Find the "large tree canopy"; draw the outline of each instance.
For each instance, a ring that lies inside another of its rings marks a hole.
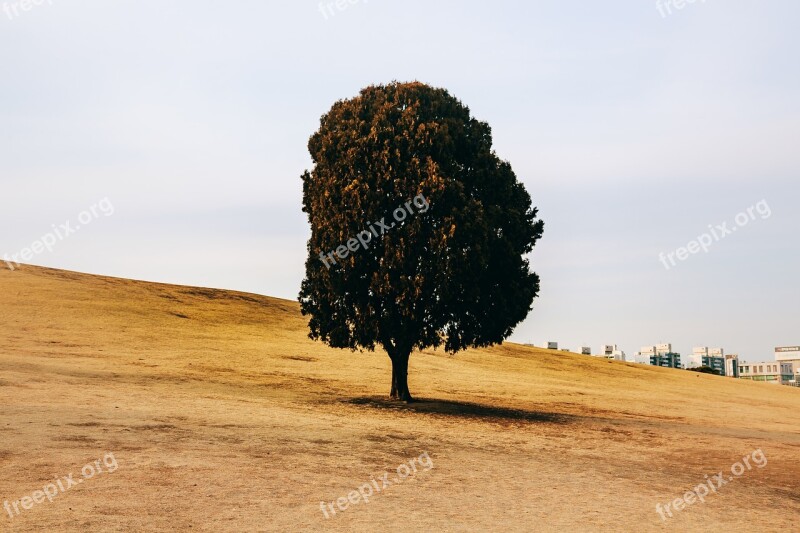
[[[509,163],[499,159],[492,149],[491,127],[471,117],[469,109],[443,89],[416,82],[366,87],[354,98],[337,102],[321,119],[320,128],[307,144],[315,166],[303,174],[303,207],[311,226],[306,272],[299,297],[303,314],[310,315],[310,338],[322,340],[333,347],[372,350],[380,344],[393,360],[391,397],[411,401],[407,383],[408,356],[415,349],[442,346],[449,352],[502,342],[526,316],[539,289],[539,279],[525,258],[542,234],[543,226],[525,188],[519,183]]]

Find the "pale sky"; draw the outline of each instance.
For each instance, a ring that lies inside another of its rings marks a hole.
[[[719,346],[750,361],[772,359],[774,346],[798,344],[800,194],[799,3],[787,0],[691,3],[662,16],[654,1],[475,1],[362,0],[331,11],[314,1],[95,1],[45,0],[25,12],[18,1],[0,1],[0,191],[0,254],[17,254],[49,232],[106,198],[113,207],[112,216],[102,214],[27,263],[127,278],[234,289],[295,299],[303,276],[308,226],[301,208],[301,173],[311,164],[306,145],[322,114],[338,99],[351,97],[368,84],[416,80],[446,88],[492,126],[497,155],[509,161],[533,198],[547,227],[531,258],[543,282],[539,299],[510,340],[542,344],[550,340],[572,349],[615,342],[631,356],[643,345],[668,342],[685,355],[695,346]],[[747,223],[699,252],[678,261],[676,251],[723,222],[730,229],[752,207]],[[666,269],[658,254],[672,254],[676,265]]]

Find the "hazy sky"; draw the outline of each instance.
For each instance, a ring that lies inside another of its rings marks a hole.
[[[700,1],[660,12],[655,1],[358,1],[341,10],[309,0],[206,2],[45,0],[25,11],[18,1],[0,1],[0,184],[0,254],[15,254],[68,221],[79,229],[27,263],[130,278],[235,289],[295,299],[299,290],[309,229],[301,207],[301,172],[310,166],[306,145],[321,116],[337,99],[351,97],[369,83],[417,80],[447,88],[493,128],[496,152],[510,163],[531,194],[547,227],[531,258],[543,287],[527,320],[518,327],[511,340],[541,344],[551,340],[571,349],[617,342],[630,356],[643,345],[669,341],[683,354],[698,345],[720,346],[749,360],[772,359],[774,346],[800,343],[799,312],[800,145],[800,4],[795,1]],[[706,252],[674,254],[697,238],[713,240]],[[80,225],[78,215],[107,197],[114,211],[98,209]]]

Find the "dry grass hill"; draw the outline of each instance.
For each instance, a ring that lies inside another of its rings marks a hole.
[[[332,350],[307,338],[304,319],[293,301],[221,290],[164,285],[23,266],[19,270],[0,269],[0,501],[16,502],[69,473],[81,478],[81,468],[112,453],[116,466],[17,513],[0,509],[0,531],[800,531],[800,389],[616,362],[510,344],[452,356],[433,351],[412,354],[410,380],[412,391],[421,401],[409,406],[386,402],[391,369],[386,354]],[[722,470],[728,479],[731,466],[761,448],[768,462],[763,468],[748,469],[705,498],[663,518],[655,511]],[[373,480],[381,490],[352,504],[347,495]],[[384,471],[390,481],[409,476],[382,488]]]

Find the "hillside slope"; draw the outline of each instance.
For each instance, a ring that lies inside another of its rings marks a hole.
[[[451,355],[432,351],[412,354],[409,386],[420,402],[409,406],[387,402],[391,366],[385,353],[350,353],[310,341],[297,302],[236,292],[147,283],[27,266],[17,270],[0,269],[0,501],[15,501],[72,472],[78,478],[82,467],[111,452],[119,466],[17,513],[0,510],[0,531],[38,531],[46,528],[101,531],[373,531],[380,528],[414,531],[653,531],[666,530],[791,531],[800,524],[800,390],[606,360],[509,344]],[[398,479],[397,467],[426,453],[432,467],[413,465],[417,471],[341,511],[335,501],[367,483],[380,488],[384,471]],[[662,519],[656,510],[721,471],[733,479],[705,499]],[[769,462],[733,477],[730,466],[760,448]],[[333,503],[324,513],[319,502]]]

